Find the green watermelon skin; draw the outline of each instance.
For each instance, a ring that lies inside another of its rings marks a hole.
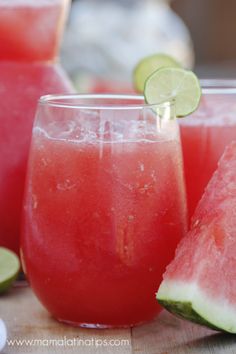
[[[167,268],[157,294],[158,302],[170,311],[191,321],[205,325],[211,328],[236,333],[236,141],[228,146],[219,162],[218,167],[207,187],[203,196],[198,205],[193,217],[190,231],[177,248],[175,258]]]

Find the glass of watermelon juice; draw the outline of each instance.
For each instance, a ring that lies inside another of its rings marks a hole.
[[[178,126],[174,117],[174,103],[165,103],[158,106],[144,104],[143,97],[135,96],[93,95],[60,95],[41,97],[34,127],[28,170],[22,228],[22,258],[26,274],[33,289],[42,303],[56,319],[74,325],[89,327],[120,327],[131,326],[151,319],[161,310],[155,299],[155,292],[160,283],[166,266],[173,257],[176,246],[186,230],[186,207],[181,148],[180,144]]]
[[[202,93],[203,93],[199,109],[191,116],[180,120],[182,145],[183,151],[185,174],[189,217],[191,217],[208,183],[217,167],[217,163],[224,151],[227,144],[236,139],[236,81],[232,80],[201,80],[201,84],[203,88]]]

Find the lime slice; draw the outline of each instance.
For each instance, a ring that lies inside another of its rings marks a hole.
[[[146,79],[155,71],[161,68],[166,67],[181,67],[181,64],[171,57],[165,54],[155,54],[145,58],[138,63],[135,68],[133,74],[134,86],[137,91],[143,93]]]
[[[153,73],[146,81],[145,84],[144,93],[145,99],[148,104],[157,104],[172,100],[175,100],[176,108],[176,117],[182,117],[187,116],[196,110],[199,104],[201,96],[201,89],[199,81],[196,75],[191,71],[186,70],[179,68],[161,68]]]
[[[2,351],[6,344],[7,338],[7,332],[5,324],[3,321],[3,320],[0,319],[0,352]]]
[[[9,289],[12,283],[16,278],[20,269],[20,263],[18,258],[16,254],[15,254],[11,251],[5,248],[0,247],[0,293],[2,293]]]

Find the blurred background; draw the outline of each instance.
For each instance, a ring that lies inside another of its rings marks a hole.
[[[236,44],[235,40],[236,36],[236,20],[235,16],[236,12],[236,0],[174,0],[170,2],[173,9],[183,20],[188,28],[194,44],[195,62],[196,70],[200,76],[206,77],[231,78],[236,76]]]
[[[236,27],[235,15],[236,11],[236,0],[230,0],[83,0],[73,0],[72,7],[62,48],[62,63],[80,92],[132,92],[132,71],[139,60],[145,56],[158,52],[162,52],[172,55],[188,68],[193,68],[201,78],[231,78],[235,76],[236,68],[236,47],[235,43]]]

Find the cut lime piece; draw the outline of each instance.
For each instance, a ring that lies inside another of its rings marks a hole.
[[[144,93],[145,99],[148,104],[159,104],[168,101],[175,100],[176,108],[176,117],[182,117],[187,116],[196,110],[199,104],[201,96],[201,89],[199,81],[195,74],[191,71],[186,70],[179,68],[161,68],[153,73],[146,81],[145,84]]]
[[[16,254],[9,250],[5,248],[0,247],[0,293],[2,293],[9,289],[9,288],[18,275],[20,268],[20,264],[19,259]]]
[[[3,320],[0,319],[0,352],[2,351],[6,344],[7,338],[7,332],[5,324],[3,321]]]
[[[137,91],[143,93],[145,84],[145,82],[150,75],[157,70],[164,67],[177,67],[181,68],[181,64],[171,57],[165,54],[155,54],[145,58],[138,63],[135,68],[133,74],[134,86]]]

